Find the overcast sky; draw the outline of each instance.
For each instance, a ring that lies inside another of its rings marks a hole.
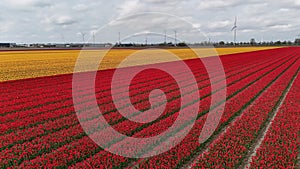
[[[237,41],[248,41],[254,37],[256,41],[285,40],[289,40],[293,41],[300,32],[299,9],[300,11],[300,0],[188,0],[112,0],[110,1],[90,0],[18,0],[14,1],[10,0],[0,0],[0,42],[32,43],[41,42],[79,42],[84,41],[80,32],[85,34],[85,41],[92,41],[94,32],[96,42],[118,42],[118,31],[122,41],[137,42],[146,40],[150,43],[164,41],[164,33],[166,30],[168,36],[167,41],[173,41],[175,36],[175,29],[177,33],[177,38],[182,41],[191,42],[201,41],[204,36],[212,41],[233,41],[233,35],[231,28],[233,27],[235,15],[237,18],[238,34]],[[198,38],[199,31],[201,35]]]

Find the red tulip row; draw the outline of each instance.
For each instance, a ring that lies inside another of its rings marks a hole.
[[[137,133],[137,137],[142,136],[148,135],[146,136],[148,136],[152,134],[156,134],[158,133],[153,133],[154,132],[156,132],[162,128],[164,129],[170,126],[171,125],[170,122],[171,121],[175,118],[176,118],[176,116],[174,117],[175,116],[170,116],[170,117],[158,123],[156,123],[151,126],[150,125],[150,129],[147,128],[142,131],[149,132],[153,131],[152,132],[152,133],[150,134],[148,133],[146,134],[142,132],[141,133]],[[92,160],[89,160],[89,162],[92,162]],[[96,158],[94,157],[92,158],[90,159],[92,159]],[[158,126],[159,128],[159,129],[157,128]],[[192,143],[195,144],[195,142]],[[142,133],[144,134],[141,134]]]
[[[185,158],[189,159],[189,156],[193,154],[191,153],[196,150],[197,151],[203,146],[198,143],[199,132],[202,128],[204,124],[206,117],[201,117],[196,123],[194,127],[195,129],[191,131],[190,135],[183,140],[180,145],[168,152],[158,156],[148,159],[144,160],[144,159],[140,160],[139,162],[135,164],[141,167],[150,168],[157,166],[164,165],[164,166],[168,165],[167,169],[168,168],[174,167],[181,164],[183,159]],[[287,65],[275,71],[274,71],[269,75],[263,78],[258,81],[253,85],[249,87],[244,91],[240,93],[231,99],[227,101],[225,110],[219,124],[219,127],[226,125],[230,119],[236,115],[244,106],[249,105],[251,101],[259,91],[264,90],[267,84],[272,82],[274,78],[276,78],[284,69],[288,68],[292,61]],[[218,112],[218,109],[214,110]]]
[[[174,86],[171,82],[170,84],[169,81],[171,80],[164,78],[166,79],[159,79],[159,81],[153,81],[150,79],[149,78],[150,83],[146,85],[145,87],[145,84],[140,84],[144,86],[138,87],[135,85],[135,90],[130,91],[134,94],[132,95],[138,95],[140,91],[141,90],[137,90],[136,89],[139,89],[156,84],[162,83],[167,81],[169,84],[164,84],[164,87],[170,86],[171,84]],[[47,96],[47,100],[42,100],[40,99],[42,104],[41,104],[39,105],[34,105],[34,107],[41,108],[42,108],[46,106],[48,107],[53,104],[59,103],[63,101],[70,101],[71,99],[71,97],[66,99],[57,101],[57,96],[53,98],[48,98]],[[108,91],[104,93],[102,89],[100,90],[100,88],[97,95],[98,97],[103,99],[108,95],[110,91]],[[33,105],[30,107],[26,107],[28,108],[18,111],[19,112],[20,112],[21,111],[24,116],[25,116],[30,113],[31,115],[35,113],[31,112],[27,113],[26,111],[32,107]],[[83,96],[87,97],[87,99],[94,95],[90,94],[92,93],[84,93],[83,91]],[[126,93],[122,92],[119,93],[123,95],[120,95],[116,97],[123,98]],[[198,77],[204,76],[200,74],[199,70],[198,70],[194,72],[201,75]],[[182,81],[186,81],[185,77],[183,75],[182,77]],[[108,103],[107,102],[108,99],[104,100],[103,100],[104,103]],[[4,119],[12,119],[10,118],[6,118],[5,116],[1,118]],[[15,110],[16,106],[14,106],[10,108]],[[20,116],[16,116],[15,114],[11,115],[20,118]],[[68,97],[71,95],[71,90]],[[63,98],[65,97],[63,96],[59,96]],[[5,108],[8,109],[9,107]],[[43,106],[41,107],[40,105],[41,105]],[[101,91],[101,93],[99,92]],[[25,102],[24,100],[23,102]]]
[[[130,127],[132,127],[131,125]],[[128,128],[127,129],[128,131]],[[130,131],[130,130],[129,129],[129,131]]]
[[[62,86],[52,86],[49,88],[40,89],[33,91],[30,92],[35,94],[33,95],[35,96],[30,96],[26,97],[29,93],[24,93],[25,97],[21,95],[19,93],[17,99],[8,100],[3,103],[3,104],[7,104],[12,105],[9,110],[9,107],[5,108],[3,114],[9,114],[10,112],[21,111],[25,109],[31,108],[25,105],[24,106],[24,102],[35,102],[35,105],[42,105],[47,102],[51,103],[57,101],[58,96],[59,97],[64,98],[68,97],[67,98],[71,96],[72,88],[71,83],[68,83]],[[156,74],[160,76],[151,76],[151,72],[149,72],[148,77],[148,81],[145,81],[146,77],[143,77],[135,80],[132,85],[136,85],[136,88],[141,89],[139,88],[146,86],[150,86],[153,82],[153,84],[162,82],[168,80],[168,76],[164,74]],[[111,81],[111,79],[107,78],[103,78],[103,81],[101,78],[101,86],[96,86],[96,91],[101,91],[101,94],[107,95],[108,92],[110,92],[110,85],[107,83]],[[91,93],[86,93],[83,89],[82,94],[85,95],[91,95]],[[43,100],[39,99],[39,98],[47,96],[47,101]],[[182,74],[183,79],[185,78],[184,73],[180,72],[180,74]],[[126,86],[121,86],[122,88],[120,89],[124,90]],[[57,88],[58,90],[55,89]]]
[[[20,113],[20,112],[13,114],[14,117],[19,119],[23,117],[24,116],[25,116],[30,113],[31,115],[35,113],[34,112],[28,111],[28,113],[23,113],[25,112]],[[3,116],[2,120],[3,119],[12,119],[10,118],[5,117],[5,118]],[[54,109],[57,109],[55,106]],[[39,108],[41,109],[44,107]],[[39,109],[34,109],[37,110]],[[55,99],[57,99],[56,97]],[[68,101],[70,101],[69,99]],[[38,110],[37,112],[39,112]]]
[[[109,116],[111,117],[111,113]],[[30,148],[29,146],[28,148]],[[168,108],[167,107],[167,109],[168,109]]]
[[[4,96],[13,97],[12,95],[14,94],[18,94],[19,95],[24,93],[22,91],[26,90],[31,92],[26,94],[35,93],[34,90],[47,88],[48,87],[52,87],[53,85],[53,80],[57,81],[57,85],[62,85],[70,83],[73,80],[67,77],[70,75],[55,75],[57,76],[45,77],[38,78],[32,79],[27,79],[19,81],[12,81],[1,83],[5,85],[0,86],[0,91],[1,95],[4,99]],[[240,59],[247,61],[253,61],[252,58],[249,58],[248,55],[252,55],[251,57],[253,57],[252,53],[254,53],[266,55],[271,55],[277,52],[277,51],[273,49],[274,50],[268,50],[268,52],[263,51],[253,52],[244,53],[243,56],[230,58],[229,60],[232,62],[240,62]],[[103,72],[100,77],[105,77],[106,78],[111,77],[112,72],[113,74],[113,69],[109,70],[100,71]],[[170,66],[172,63],[173,65],[172,66],[176,66],[176,62],[170,62],[166,63],[159,63],[162,65],[166,65]],[[189,65],[195,61],[196,60],[192,59],[186,61]],[[40,84],[38,85],[33,85],[35,86],[27,85],[21,85],[24,83],[29,84],[29,83]],[[15,90],[10,90],[13,88]],[[222,57],[225,58],[225,56]]]
[[[57,132],[65,128],[67,128],[74,125],[78,125],[78,120],[76,115],[75,114],[71,114],[71,115],[52,121],[50,121],[46,123],[37,125],[38,126],[28,128],[23,130],[17,130],[8,134],[2,135],[0,137],[1,142],[0,143],[1,150],[4,148],[13,146],[14,144],[21,143],[31,140],[38,137],[43,137],[41,136],[46,135],[53,132]]]
[[[38,100],[40,95],[47,95],[47,98],[49,98],[53,95],[57,100],[57,96],[62,97],[66,94],[70,94],[71,90],[71,86],[66,86],[66,84],[62,85],[59,85],[60,81],[64,81],[69,80],[69,78],[61,79],[60,75],[59,77],[57,81],[56,83],[55,81],[56,86],[54,88],[51,84],[51,86],[47,88],[42,88],[42,90],[39,88],[33,88],[32,90],[28,89],[26,93],[21,92],[23,93],[18,92],[19,91],[15,89],[11,91],[17,91],[17,94],[12,92],[8,93],[4,93],[6,94],[10,94],[7,96],[14,96],[8,103],[10,104],[13,103],[11,109],[12,110],[14,111],[22,108],[23,103],[27,101],[34,101]],[[148,80],[144,80],[144,78],[140,78],[138,79],[143,79],[142,81],[142,85],[146,85],[144,83],[153,81],[152,80],[150,75],[146,79]],[[192,70],[196,71],[195,67],[198,68],[200,64],[196,64],[192,62],[192,63],[188,64],[194,69]],[[105,79],[100,82],[105,84],[110,82],[110,78],[102,78]],[[0,96],[3,98],[1,102],[5,101],[6,106],[8,104],[5,100],[8,98],[4,96]],[[111,71],[105,71],[106,74],[102,73],[100,74],[102,75],[111,74]],[[203,67],[200,67],[200,71],[202,70],[203,72]],[[184,74],[184,72],[180,72],[180,74]],[[33,98],[31,94],[35,94]],[[253,60],[257,59],[254,56]],[[240,68],[236,68],[237,71]],[[6,107],[4,110],[8,110]],[[23,100],[25,99],[30,99],[28,100]],[[14,97],[17,95],[17,98]],[[157,78],[155,79],[159,79],[161,78]],[[22,105],[18,104],[22,103]],[[41,84],[37,85],[40,86]],[[244,60],[247,61],[249,60]],[[191,61],[186,61],[189,62]],[[32,85],[27,85],[30,86]]]
[[[21,114],[19,113],[16,113],[11,115],[18,118],[22,118],[22,116],[23,114],[23,116],[25,116],[30,113],[31,114],[33,114],[33,112],[25,113],[26,112],[22,113],[24,112],[21,113],[22,114],[22,115],[19,115]],[[49,100],[46,101],[49,102],[51,103],[51,102],[56,100],[58,98],[57,97],[53,98],[51,101]],[[10,108],[15,110],[17,108],[15,104],[13,107]],[[2,117],[2,119],[10,119],[12,118]],[[71,101],[69,100],[71,99],[67,100],[65,101]],[[40,109],[42,108],[44,107],[40,107]],[[103,94],[103,92],[100,93]],[[164,85],[167,86],[169,85]],[[62,97],[64,96],[59,96]],[[26,108],[29,109],[31,108]],[[43,92],[42,90],[41,92]],[[47,98],[49,98],[48,96]],[[1,117],[0,119],[1,121]]]
[[[83,133],[81,126],[77,125],[71,127],[67,129],[60,130],[59,132],[50,134],[42,137],[39,137],[31,141],[19,144],[17,144],[10,148],[7,148],[0,152],[0,166],[12,165],[14,166],[20,164],[23,160],[27,159],[31,159],[33,156],[37,156],[50,151],[51,150],[60,146],[60,144],[70,142],[74,140],[74,136],[78,135]]]
[[[3,92],[1,95],[2,97],[7,96],[8,98],[15,94],[24,95],[22,96],[31,95],[28,93],[29,94],[23,93],[19,93],[25,90],[26,90],[30,92],[31,93],[36,93],[36,91],[47,89],[46,91],[50,89],[51,90],[53,86],[53,81],[55,81],[58,86],[64,86],[70,84],[72,81],[69,74],[65,75],[59,75],[48,77],[44,77],[32,79],[28,79],[22,80],[24,82],[28,84],[34,83],[40,85],[36,86],[32,86],[32,87],[21,85],[23,86],[20,86],[21,82],[19,81],[14,81],[6,82],[2,83],[7,87],[16,89],[14,90],[7,90],[9,89],[2,86],[0,89],[2,93]],[[111,78],[114,71],[112,68],[111,70],[107,70],[101,71],[101,78],[107,79]],[[86,79],[91,78],[89,77],[90,73],[83,73],[87,75]],[[174,69],[176,65],[173,62]],[[123,79],[116,79],[119,80],[125,80]],[[105,83],[109,83],[107,80]],[[171,65],[172,63],[168,63]],[[126,71],[126,68],[122,68],[125,69]]]
[[[40,112],[42,108],[38,108],[31,110],[27,110],[24,112],[20,112],[13,114],[15,119],[19,119],[18,120],[22,119],[23,124],[22,122],[21,124],[22,126],[26,125],[26,123],[27,121],[27,124],[32,124],[32,121],[37,121],[35,120],[41,116],[32,117],[35,113],[35,112],[39,114],[40,115],[44,115],[44,117],[48,117],[47,114],[52,114],[58,110],[59,110],[59,105],[60,107],[61,103],[58,103],[51,106],[52,107],[48,106],[44,110],[47,112],[48,110],[48,113],[41,113]],[[104,111],[111,111],[112,106],[113,108],[113,103],[109,103],[112,105],[100,105],[102,106]],[[2,125],[6,125],[8,129],[9,128],[12,128],[12,126],[19,126],[14,122],[13,122],[6,124],[5,123]],[[72,104],[72,100],[68,100],[64,105],[69,104],[71,105]],[[205,84],[201,86],[205,86],[209,81],[204,82],[200,84]],[[237,79],[241,77],[240,76],[236,76]],[[140,99],[140,95],[139,97],[133,97],[139,99]],[[5,117],[3,117],[3,119],[8,119]],[[42,118],[38,121],[40,121],[44,118]],[[204,95],[207,94],[209,93],[204,93]],[[58,115],[56,112],[55,115]],[[51,118],[54,118],[52,115]],[[23,117],[25,117],[26,118],[21,118]],[[28,120],[29,120],[28,123],[27,120]],[[17,124],[19,124],[18,121]],[[208,89],[207,91],[209,91]],[[202,92],[201,94],[203,94]],[[101,103],[103,103],[102,101]],[[29,114],[31,115],[28,115]]]
[[[283,95],[285,90],[287,90],[289,84],[297,72],[300,64],[300,60],[297,60],[290,69],[289,69],[272,84],[250,107],[245,110],[240,118],[238,118],[236,122],[230,124],[229,128],[214,142],[209,146],[208,151],[203,154],[197,159],[197,163],[193,165],[193,167],[218,168],[237,168],[241,164],[247,153],[257,137],[259,133],[264,126],[266,121],[270,115],[275,109],[275,106],[280,103],[280,99]]]
[[[300,143],[299,139],[300,127],[300,81],[300,76],[299,73],[286,98],[279,110],[266,135],[261,145],[257,150],[256,155],[252,158],[251,167],[249,168],[296,168],[297,162],[297,157],[298,153],[297,148],[299,148]]]
[[[34,167],[39,165],[48,166],[67,166],[72,165],[78,162],[77,166],[90,164],[95,167],[111,167],[120,165],[123,166],[131,160],[126,158],[110,154],[104,151],[100,148],[84,134],[76,119],[72,105],[72,101],[70,96],[70,92],[62,91],[64,94],[56,97],[54,93],[49,99],[51,102],[53,98],[59,98],[63,102],[46,104],[47,100],[42,98],[40,102],[32,103],[28,108],[21,111],[9,113],[1,119],[0,129],[2,133],[0,136],[3,140],[0,145],[0,165],[12,166],[21,164],[24,167]],[[277,49],[286,52],[285,56],[275,50],[260,52],[269,56],[256,56],[255,53],[235,55],[222,59],[225,63],[225,69],[227,77],[229,101],[226,107],[221,123],[225,124],[231,117],[235,116],[235,112],[241,109],[240,105],[246,105],[261,88],[256,86],[259,82],[265,81],[266,77],[275,76],[278,68],[282,69],[292,61],[289,55],[298,51],[295,49]],[[169,101],[165,112],[160,120],[150,125],[144,125],[130,122],[122,117],[114,110],[114,106],[110,98],[103,98],[106,96],[101,91],[108,89],[103,85],[97,89],[100,93],[96,95],[100,103],[106,100],[106,104],[100,105],[100,109],[105,111],[105,117],[114,124],[115,128],[120,132],[139,137],[152,136],[170,127],[178,115],[179,95],[176,84],[170,83],[169,87],[165,86],[168,78],[153,80],[148,76],[141,74],[146,79],[135,78],[132,88],[138,87],[143,90],[132,90],[135,95],[131,98],[134,102],[137,109],[144,109],[149,107],[147,100],[147,90],[151,91],[154,84],[160,84],[154,87],[160,87],[167,92],[167,97]],[[186,86],[187,90],[186,97],[190,97],[192,92],[200,92],[202,98],[201,103],[201,113],[195,127],[184,141],[186,144],[182,143],[171,151],[148,161],[153,167],[153,161],[162,159],[160,163],[162,167],[164,162],[171,163],[165,166],[175,166],[187,156],[197,150],[202,145],[197,144],[197,137],[195,137],[202,127],[206,117],[205,113],[210,105],[210,90],[209,82],[198,67],[199,63],[193,65],[193,61],[187,61],[192,69],[199,84],[200,91],[195,91]],[[69,87],[69,85],[64,85],[64,80],[68,84],[68,78],[64,78],[58,77],[62,81],[48,80],[44,80],[53,85],[61,83],[61,86]],[[88,117],[87,122],[93,124],[97,114],[92,117]],[[51,90],[51,85],[44,94],[40,95],[41,98],[46,97]],[[91,94],[81,91],[85,98],[89,99]],[[199,100],[196,98],[190,98],[192,105]],[[25,80],[29,86],[35,85],[33,81]],[[217,76],[211,80],[216,83],[221,79]],[[110,142],[113,142],[119,138],[105,138]],[[12,108],[3,108],[4,111],[9,110],[16,110]],[[145,83],[147,80],[152,82],[152,86]],[[157,73],[154,77],[164,77]],[[37,92],[42,92],[41,88],[36,88]],[[176,160],[167,159],[169,154],[172,159],[176,158]],[[21,88],[14,86],[18,92]],[[45,104],[40,107],[35,106],[39,104]],[[41,85],[48,86],[41,81]],[[216,95],[221,91],[214,91]],[[176,156],[178,152],[181,152],[180,156]],[[141,165],[148,166],[139,161]],[[0,90],[6,91],[1,86]],[[188,104],[184,109],[189,109]],[[120,94],[124,89],[120,88]],[[92,105],[90,111],[94,111]],[[142,149],[141,152],[148,152]],[[268,52],[272,53],[272,58]],[[250,93],[248,98],[246,93]],[[252,93],[253,88],[256,91]],[[125,103],[123,108],[126,109]],[[91,104],[87,102],[84,104]]]
[[[55,107],[53,107],[57,109],[57,110],[53,112],[58,112],[54,114],[56,115],[59,115],[59,109],[58,109]],[[48,117],[48,114],[42,113],[40,113],[44,115],[44,117]],[[26,121],[26,119],[23,119],[22,120],[23,124],[22,122],[23,125]],[[27,119],[32,120],[33,120],[32,117],[28,117]],[[19,116],[21,119],[22,115],[22,114],[20,114]],[[39,109],[36,109],[37,112],[39,112]],[[31,124],[31,121],[29,121],[28,124]],[[52,112],[50,110],[47,112]],[[11,124],[16,124],[14,123],[13,123]],[[105,107],[104,105],[103,107]],[[40,118],[39,120],[41,120]],[[18,122],[17,124],[19,124]],[[35,122],[35,119],[34,120]]]
[[[247,86],[257,79],[263,74],[277,67],[279,65],[275,64],[271,66],[267,67],[269,68],[262,69],[264,70],[259,72],[262,74],[257,73],[247,77],[246,74],[242,75],[238,75],[232,78],[227,79],[227,96],[231,96],[235,94],[235,92],[239,92],[243,87]],[[210,106],[211,97],[206,97],[201,99],[200,104],[202,104],[200,107],[200,111],[198,112],[204,112],[208,110]],[[200,90],[201,95],[205,95],[209,93],[211,89],[209,88],[207,88]],[[128,130],[130,131],[138,126],[131,125],[129,126],[133,128],[124,128],[119,131],[125,132]],[[123,121],[124,124],[120,123],[116,125],[121,127],[122,125],[126,126],[127,121]],[[218,102],[213,104],[219,104],[217,103],[224,101],[222,100],[215,100]],[[216,95],[217,95],[222,91],[220,91],[213,93]],[[191,103],[195,102],[192,97],[191,99]],[[240,80],[236,80],[235,77],[238,77],[239,79]],[[186,97],[190,96],[188,95],[184,96]],[[135,125],[139,125],[141,124],[137,124]],[[289,65],[284,65],[287,66]]]

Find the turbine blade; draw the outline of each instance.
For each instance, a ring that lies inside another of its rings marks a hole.
[[[237,23],[237,17],[235,17],[235,21],[234,24],[236,27]]]
[[[234,25],[231,30],[232,31],[236,29],[237,27],[237,17],[235,17]]]
[[[236,29],[237,27],[238,26],[234,26],[231,30],[232,31]]]

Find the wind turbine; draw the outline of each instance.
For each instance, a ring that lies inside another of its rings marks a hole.
[[[237,30],[237,17],[235,17],[234,25],[231,30],[232,31],[234,31],[234,46],[236,44]]]
[[[296,37],[295,41],[296,44],[300,44],[300,34],[295,36],[297,36],[297,39]]]
[[[148,43],[148,38],[146,33],[145,38],[145,44],[147,47]]]
[[[173,45],[177,46],[177,30],[174,31],[175,35],[175,44]]]
[[[85,39],[86,33],[84,32],[80,32],[80,33],[82,36],[83,43],[85,43]]]
[[[168,31],[164,30],[164,44],[167,44],[167,32]]]
[[[118,45],[122,44],[121,43],[121,32],[118,32]]]
[[[91,33],[93,34],[93,44],[95,44],[95,32]]]

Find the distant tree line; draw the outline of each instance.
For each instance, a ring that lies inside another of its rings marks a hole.
[[[221,41],[217,43],[213,43],[214,46],[275,46],[273,45],[278,46],[285,46],[300,45],[300,39],[296,39],[294,42],[290,41],[278,41],[272,42],[274,41],[264,42],[255,42],[255,40],[253,39],[251,39],[250,42],[243,42],[235,43],[235,44],[232,42],[227,42]]]
[[[296,39],[294,42],[290,41],[278,41],[272,42],[274,41],[264,42],[256,42],[255,39],[252,39],[248,42],[241,42],[237,43],[220,41],[221,42],[213,42],[207,41],[199,43],[190,43],[182,42],[176,43],[176,44],[171,42],[167,43],[152,43],[148,44],[138,43],[117,43],[114,45],[110,43],[96,44],[98,43],[71,43],[67,44],[63,43],[53,44],[49,43],[43,44],[27,44],[5,43],[0,43],[0,48],[72,48],[93,47],[103,47],[124,48],[134,48],[139,47],[143,48],[148,47],[159,48],[163,47],[170,48],[183,47],[181,48],[188,47],[206,46],[225,47],[229,47],[234,46],[238,47],[249,46],[295,46],[299,45],[300,47],[300,39]]]

